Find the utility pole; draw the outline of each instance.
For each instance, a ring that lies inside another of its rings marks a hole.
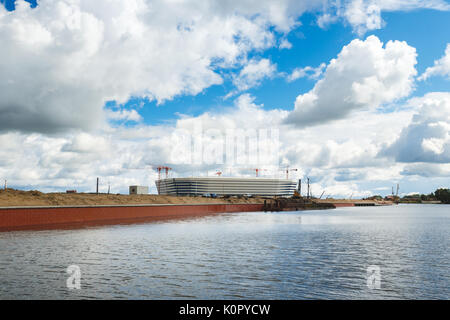
[[[110,194],[110,182],[108,182],[108,194]]]
[[[7,188],[7,181],[5,178],[4,182],[5,180],[4,185],[4,189],[6,192]]]
[[[299,179],[298,184],[298,192],[301,197],[301,179]]]
[[[307,199],[311,198],[310,197],[310,180],[311,179],[307,178]]]
[[[96,189],[96,193],[98,196],[99,190],[99,179],[97,176]]]

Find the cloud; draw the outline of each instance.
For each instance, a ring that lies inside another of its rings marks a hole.
[[[446,164],[424,163],[417,163],[408,165],[402,170],[401,174],[407,176],[420,176],[428,178],[432,178],[437,177],[437,178],[446,177],[450,177],[450,164]]]
[[[73,137],[73,139],[62,146],[61,151],[65,152],[86,153],[103,153],[111,151],[111,147],[108,142],[104,137],[100,136],[95,136],[90,134],[84,133],[79,133]]]
[[[368,1],[356,0],[348,3],[345,8],[344,15],[347,20],[352,26],[357,33],[361,35],[365,33],[367,30],[380,29],[382,25],[381,12],[380,6],[373,1]]]
[[[317,18],[317,23],[320,28],[324,29],[330,25],[330,24],[335,22],[338,20],[338,16],[330,14],[331,13],[324,13]]]
[[[347,181],[362,180],[366,177],[367,173],[368,172],[357,170],[344,169],[339,171],[338,170],[337,174],[334,179],[339,182],[342,181]]]
[[[111,110],[107,110],[107,118],[114,121],[128,121],[139,122],[143,120],[142,116],[135,110],[134,109],[130,110],[126,110],[122,109],[117,111]]]
[[[434,66],[430,67],[427,68],[423,74],[419,77],[418,76],[418,80],[425,80],[433,76],[438,76],[438,75],[450,78],[450,43],[448,43],[445,52],[444,56],[440,59],[434,62]]]
[[[196,95],[211,86],[221,84],[223,80],[218,70],[238,67],[247,61],[247,53],[256,50],[261,51],[276,45],[275,32],[287,33],[297,25],[297,19],[303,12],[317,7],[321,1],[259,1],[257,6],[253,0],[245,0],[238,3],[223,1],[191,1],[185,2],[132,0],[128,1],[110,0],[87,1],[51,0],[39,2],[37,8],[31,8],[28,2],[18,0],[15,11],[9,12],[0,4],[0,72],[2,76],[0,83],[0,131],[13,130],[50,133],[72,129],[92,130],[102,125],[106,119],[103,109],[105,102],[114,100],[119,104],[126,102],[130,96],[144,97],[162,103],[179,95]],[[257,75],[249,73],[238,84],[245,87],[258,81]]]
[[[272,64],[265,65],[269,69],[250,72],[251,64],[247,66],[249,52],[260,52],[278,45],[277,37],[281,38],[280,48],[289,48],[286,35],[301,24],[297,19],[305,12],[319,12],[325,3],[321,0],[311,1],[285,0],[275,2],[267,0],[262,1],[244,0],[237,3],[219,0],[206,2],[199,0],[184,2],[133,0],[128,1],[110,0],[87,1],[53,0],[39,2],[36,8],[31,8],[28,2],[17,0],[15,12],[8,12],[0,5],[0,72],[2,76],[0,83],[0,113],[0,131],[41,132],[45,133],[64,132],[68,130],[95,130],[108,121],[103,109],[105,102],[114,100],[119,104],[126,102],[131,96],[144,97],[161,103],[180,95],[196,95],[211,86],[223,84],[222,71],[243,67],[241,76],[234,78],[241,91],[258,84],[263,77],[269,76]],[[383,10],[406,10],[422,7],[444,10],[447,6],[439,1],[426,2],[425,1],[373,1],[369,2]],[[368,26],[365,19],[357,17],[368,15],[365,5],[357,2],[345,2],[343,8],[330,13],[329,21],[347,11],[347,17],[353,26]],[[261,58],[259,67],[263,67],[266,60]],[[325,7],[334,7],[333,2]]]
[[[318,67],[314,68],[309,66],[307,66],[303,68],[295,68],[291,74],[287,76],[287,80],[290,82],[297,80],[297,79],[306,77],[310,79],[318,79],[322,74],[327,64],[323,63],[318,66]]]
[[[417,111],[409,125],[403,129],[397,140],[380,152],[380,156],[394,157],[395,161],[409,163],[419,162],[430,163],[450,163],[450,92],[433,92],[425,95],[424,97],[411,99],[409,104],[416,107]]]
[[[279,49],[290,49],[292,48],[292,44],[285,38],[281,40],[279,47]]]
[[[258,60],[254,59],[250,60],[240,72],[238,76],[233,79],[233,83],[239,91],[244,91],[259,85],[263,79],[273,77],[276,71],[276,66],[268,59],[263,58]]]
[[[408,11],[418,9],[430,9],[444,11],[450,11],[450,4],[442,0],[342,0],[344,1],[325,2],[323,12],[318,19],[318,25],[322,28],[333,22],[337,21],[337,18],[341,18],[349,23],[355,33],[362,35],[371,30],[381,29],[385,23],[381,17],[382,12],[403,11]]]
[[[345,117],[352,111],[360,109],[375,109],[386,103],[392,102],[409,95],[413,89],[413,79],[417,72],[415,68],[416,60],[416,50],[405,42],[395,41],[388,41],[384,48],[382,42],[375,36],[370,36],[364,41],[356,39],[343,48],[336,59],[332,59],[326,68],[322,79],[317,82],[312,90],[297,97],[295,103],[295,108],[286,120],[287,123],[302,126],[314,125]]]

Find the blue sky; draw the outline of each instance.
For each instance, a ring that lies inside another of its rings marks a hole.
[[[447,187],[450,179],[449,66],[446,49],[450,41],[450,5],[449,1],[347,0],[342,2],[281,0],[275,5],[270,1],[261,1],[257,7],[249,0],[232,5],[219,1],[204,2],[193,0],[175,4],[163,1],[134,0],[127,3],[79,0],[15,2],[2,0],[7,10],[0,9],[0,40],[5,46],[0,56],[1,93],[0,145],[5,153],[0,153],[0,175],[19,188],[37,188],[48,191],[70,189],[91,190],[90,176],[100,176],[118,190],[125,192],[128,184],[152,185],[157,173],[147,168],[159,164],[173,164],[173,175],[199,174],[225,169],[223,164],[196,166],[174,164],[171,136],[178,130],[191,130],[194,125],[223,130],[239,127],[248,129],[277,128],[281,133],[280,162],[299,169],[297,178],[314,177],[315,189],[325,189],[335,196],[348,196],[351,192],[360,197],[376,193],[390,194],[390,186],[400,182],[402,192],[429,192],[438,187]],[[306,70],[308,75],[317,70],[316,76],[297,76]],[[7,157],[12,152],[17,154],[17,161]],[[136,169],[130,172],[130,161]]]

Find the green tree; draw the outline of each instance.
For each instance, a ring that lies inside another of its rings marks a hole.
[[[441,188],[439,189],[438,189],[434,192],[436,199],[442,202],[443,203],[450,204],[450,189],[447,189]]]

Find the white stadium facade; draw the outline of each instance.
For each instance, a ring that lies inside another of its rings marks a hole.
[[[202,195],[206,194],[225,195],[247,195],[270,196],[288,196],[293,194],[297,186],[296,182],[288,179],[251,178],[222,177],[188,177],[184,178],[168,178],[155,181],[159,195]]]

